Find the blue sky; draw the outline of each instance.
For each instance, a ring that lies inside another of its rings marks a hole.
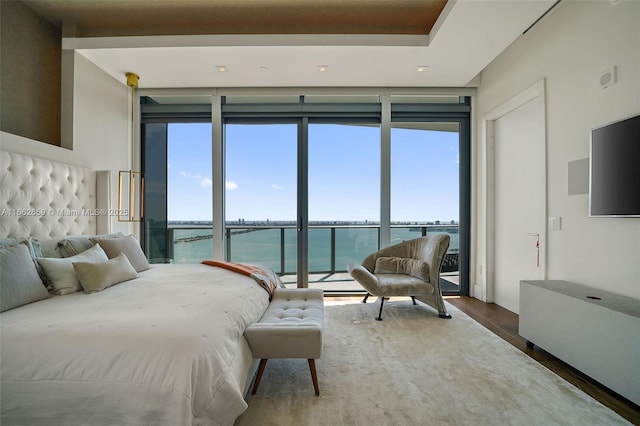
[[[309,220],[379,221],[380,163],[380,127],[328,124],[309,124]],[[236,125],[226,126],[226,220],[296,220],[296,192],[297,130],[295,124]],[[391,197],[391,221],[458,221],[458,133],[395,128],[392,132]],[[212,216],[211,124],[169,124],[168,179],[168,220],[210,220]]]

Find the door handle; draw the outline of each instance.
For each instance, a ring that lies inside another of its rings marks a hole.
[[[536,237],[536,244],[537,254],[536,267],[539,267],[540,265],[540,234],[538,233],[528,233],[528,236],[531,236]]]

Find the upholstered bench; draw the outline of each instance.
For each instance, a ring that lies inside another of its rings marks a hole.
[[[322,348],[323,318],[324,316],[323,291],[319,289],[291,289],[277,288],[274,293],[270,304],[260,320],[247,327],[244,334],[255,358],[260,359],[257,375],[253,387],[252,394],[256,393],[258,387],[268,359],[275,358],[307,358],[316,395],[320,395],[315,365],[315,359],[320,359]]]

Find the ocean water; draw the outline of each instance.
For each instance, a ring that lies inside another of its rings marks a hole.
[[[240,262],[259,263],[270,267],[278,273],[294,273],[296,269],[296,245],[296,228],[242,228],[231,230],[231,237],[227,249],[229,261]],[[378,249],[378,229],[362,227],[335,227],[335,263],[334,268],[335,272],[346,271],[347,263],[360,262],[368,255]],[[174,228],[174,263],[196,263],[213,257],[212,232],[211,228],[193,229],[184,229]],[[310,228],[309,233],[309,272],[328,272],[332,270],[331,257],[331,228]],[[392,228],[391,237],[392,244],[419,237],[421,233],[419,228]],[[429,228],[429,234],[449,232],[451,239],[449,253],[456,253],[460,250],[457,228]]]

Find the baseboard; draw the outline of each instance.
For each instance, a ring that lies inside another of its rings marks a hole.
[[[474,285],[473,288],[473,292],[472,296],[475,298],[480,300],[486,302],[486,298],[484,294],[483,293],[483,289],[481,285]]]

